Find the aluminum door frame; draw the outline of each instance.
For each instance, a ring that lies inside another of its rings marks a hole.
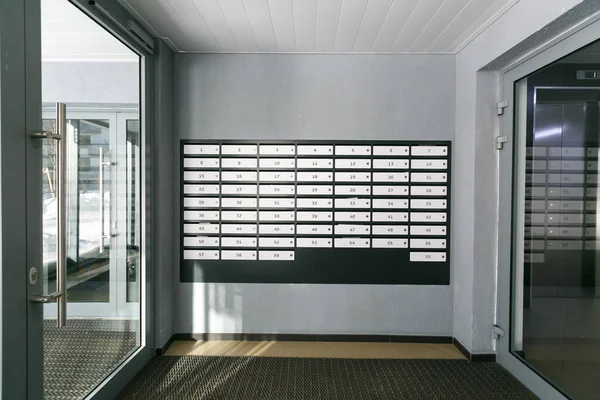
[[[1,350],[2,355],[0,397],[7,399],[42,399],[43,387],[41,380],[43,370],[42,355],[42,308],[29,302],[29,297],[41,292],[41,279],[34,285],[28,285],[28,270],[41,265],[41,213],[42,209],[41,188],[41,165],[40,146],[28,139],[25,133],[41,129],[41,67],[40,58],[41,46],[40,1],[16,0],[12,1],[0,1],[0,100],[0,186],[1,266],[2,270],[0,299],[2,306]],[[39,186],[40,197],[29,196],[30,190]],[[38,376],[37,385],[28,387],[30,376]],[[38,329],[30,329],[29,321],[38,321]],[[37,172],[39,179],[27,179]],[[27,158],[33,156],[32,163],[26,164]],[[40,225],[35,228],[36,220]]]
[[[501,84],[502,98],[508,100],[509,104],[500,120],[500,135],[507,136],[508,141],[499,156],[498,260],[497,293],[497,324],[504,328],[506,334],[498,340],[497,347],[498,362],[537,395],[541,398],[551,400],[560,400],[567,399],[565,395],[516,356],[510,352],[510,338],[513,333],[513,324],[514,306],[518,299],[513,299],[512,292],[517,279],[512,273],[512,266],[523,260],[523,248],[517,245],[518,235],[512,236],[512,226],[517,226],[522,219],[523,215],[513,215],[515,178],[515,163],[518,169],[518,158],[525,149],[524,140],[517,143],[519,139],[524,138],[525,131],[521,136],[515,119],[519,109],[515,103],[515,85],[521,79],[590,43],[600,39],[600,15],[596,14],[584,23],[549,42],[543,48],[537,49],[524,58],[501,71]],[[524,203],[519,203],[520,214],[524,214]]]
[[[116,268],[116,315],[119,317],[133,317],[140,316],[140,302],[127,302],[127,268]],[[120,155],[121,151],[126,152],[126,148],[127,120],[139,120],[139,113],[129,112],[119,112],[116,113],[116,128],[117,158],[123,159],[123,155]],[[121,239],[126,245],[125,233],[126,235],[126,227],[122,224],[117,225],[117,236],[114,241],[117,242]],[[120,191],[124,190],[126,195],[126,182],[121,185],[120,180],[116,179],[115,184],[117,196]],[[140,226],[142,212],[140,199],[136,198],[139,213],[138,214]],[[126,207],[122,208],[117,207],[116,212],[126,213],[129,211]],[[118,215],[114,218],[118,221],[125,217],[124,215]],[[119,138],[124,139],[124,144],[117,143]],[[140,156],[143,154],[141,146],[140,147]],[[137,284],[141,286],[141,278]],[[117,168],[114,173],[118,173],[119,169]],[[141,270],[137,277],[141,277]],[[140,162],[138,168],[142,167]],[[140,178],[142,175],[140,170]],[[139,264],[141,267],[141,259]],[[141,287],[139,289],[141,295]]]

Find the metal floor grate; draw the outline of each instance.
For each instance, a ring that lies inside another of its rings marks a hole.
[[[87,319],[70,319],[65,328],[56,328],[56,320],[49,319],[44,321],[44,400],[77,400],[81,399],[90,392],[125,359],[138,347],[139,327],[137,320]]]
[[[289,400],[412,399],[528,400],[537,398],[497,363],[471,363],[462,360],[370,359],[290,358],[183,356],[179,357],[156,357],[137,375],[117,397],[118,400],[212,400],[222,399],[233,400]]]

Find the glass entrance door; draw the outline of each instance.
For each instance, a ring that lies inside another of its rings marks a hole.
[[[45,0],[42,4],[42,120],[45,139],[38,139],[41,149],[41,191],[43,240],[41,278],[44,294],[49,303],[43,305],[43,361],[44,399],[78,400],[101,395],[111,376],[128,364],[145,344],[144,322],[142,318],[143,281],[141,204],[142,194],[141,178],[140,79],[141,57],[67,0]]]
[[[514,153],[501,154],[501,170],[512,171],[511,188],[501,192],[500,213],[513,214],[510,228],[504,221],[500,223],[500,238],[504,231],[510,238],[510,246],[500,246],[499,290],[501,319],[508,329],[506,340],[500,340],[499,360],[512,372],[547,393],[544,398],[569,398],[577,400],[597,400],[600,390],[600,219],[600,41],[596,41],[552,63],[540,66],[512,81],[507,80],[506,93],[513,93],[514,107],[508,114],[513,117]]]

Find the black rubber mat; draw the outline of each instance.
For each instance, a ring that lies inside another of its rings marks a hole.
[[[83,319],[69,319],[66,327],[56,328],[56,320],[44,320],[44,400],[78,400],[83,398],[99,384],[138,347],[138,322],[133,320]]]
[[[535,399],[537,398],[500,366],[495,363],[471,363],[461,360],[330,359],[318,358],[223,357],[195,356],[178,357],[158,357],[151,361],[126,387],[116,399],[121,400],[215,400],[219,399],[236,400],[310,400],[425,399],[450,399],[505,400]]]

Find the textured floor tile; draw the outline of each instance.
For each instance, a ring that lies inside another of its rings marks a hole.
[[[302,358],[245,357],[157,357],[146,366],[127,386],[116,400],[334,400],[389,400],[393,399],[424,400],[532,400],[537,398],[499,365],[495,363],[470,363],[464,360],[373,359]]]
[[[138,348],[139,343],[138,322],[134,320],[114,319],[79,319],[73,318],[68,320],[66,327],[56,328],[56,320],[48,319],[44,321],[44,400],[80,400],[93,390],[117,367]]]

